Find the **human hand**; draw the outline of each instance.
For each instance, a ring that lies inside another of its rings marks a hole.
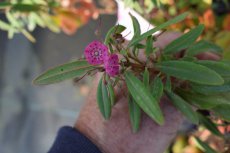
[[[99,80],[99,76],[96,76],[94,81],[93,86],[87,100],[81,111],[78,119],[75,125],[75,129],[76,128],[89,138],[93,142],[97,145],[102,152],[109,153],[163,153],[166,149],[175,135],[183,120],[183,117],[180,112],[178,112],[166,97],[162,98],[160,103],[165,119],[165,124],[161,127],[145,114],[143,112],[142,115],[141,124],[139,132],[135,134],[132,132],[129,118],[128,107],[127,90],[125,86],[119,87],[116,90],[117,97],[116,101],[116,105],[112,108],[112,114],[110,120],[106,121],[103,118],[100,112],[96,102],[96,95],[97,87]],[[167,33],[160,36],[155,44],[157,47],[162,48],[174,39],[180,35],[177,33]],[[204,54],[206,55],[200,55],[199,59],[200,58],[205,59],[216,59],[216,56]]]

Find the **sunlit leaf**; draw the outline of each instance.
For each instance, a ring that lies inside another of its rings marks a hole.
[[[25,12],[34,12],[39,11],[41,6],[36,4],[26,4],[19,3],[12,5],[12,10],[16,11]]]
[[[206,67],[192,62],[184,61],[166,61],[158,64],[155,66],[162,72],[168,75],[176,77],[183,80],[187,80],[201,84],[208,85],[222,85],[224,82],[223,78],[218,74],[214,71]]]
[[[164,118],[158,103],[153,97],[150,92],[139,79],[134,76],[131,72],[125,72],[125,78],[128,89],[135,101],[141,108],[145,113],[149,115],[152,119],[156,121],[157,123],[162,125],[164,121]]]
[[[9,2],[0,2],[0,9],[4,9],[11,6],[12,4]]]
[[[24,36],[29,40],[32,42],[36,42],[36,40],[29,32],[24,29],[21,30],[21,31]]]
[[[0,20],[0,29],[2,30],[9,31],[11,29],[11,25]]]
[[[204,26],[202,25],[200,25],[186,33],[173,41],[167,45],[164,49],[164,53],[167,54],[173,54],[178,52],[189,47],[191,45],[192,45],[201,34],[204,29]]]
[[[6,16],[8,20],[12,27],[22,28],[23,24],[19,21],[21,20],[16,19],[12,13],[10,12],[6,12]]]

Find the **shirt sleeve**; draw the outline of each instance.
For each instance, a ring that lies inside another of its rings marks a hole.
[[[101,153],[101,152],[97,147],[97,146],[93,144],[90,140],[76,129],[66,126],[60,129],[54,142],[54,143],[48,153]]]

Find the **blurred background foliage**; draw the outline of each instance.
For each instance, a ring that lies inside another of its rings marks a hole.
[[[31,34],[32,30],[33,32],[37,26],[44,28],[47,28],[53,32],[59,33],[61,30],[67,34],[71,35],[75,33],[78,28],[86,24],[91,18],[96,19],[98,18],[99,14],[111,14],[115,13],[116,5],[115,7],[115,2],[109,1],[100,1],[97,6],[93,0],[32,0],[7,0],[9,1],[4,1],[0,3],[0,11],[4,13],[7,21],[0,20],[0,29],[4,30],[8,32],[8,37],[12,39],[15,33],[21,33],[25,35],[30,41],[35,42],[35,38]]]
[[[32,42],[36,41],[38,35],[33,33],[37,27],[46,28],[53,32],[58,33],[63,32],[68,35],[73,35],[82,27],[92,20],[98,20],[94,29],[95,31],[100,25],[100,15],[116,13],[116,2],[111,0],[100,0],[96,1],[90,0],[5,0],[0,2],[0,11],[3,15],[3,17],[0,21],[0,29],[7,32],[9,38],[13,38],[15,34],[22,33],[26,38]],[[172,26],[168,29],[175,31],[175,30],[185,32],[199,23],[205,24],[205,30],[202,36],[205,40],[211,41],[221,46],[224,50],[223,58],[229,60],[230,58],[230,0],[123,0],[126,6],[127,7],[132,8],[139,13],[153,25],[158,25],[179,14],[186,11],[190,13],[186,21]],[[175,139],[166,152],[171,153],[198,153],[213,152],[230,153],[230,128],[229,123],[216,118],[212,118],[212,114],[207,114],[207,112],[201,112],[203,115],[208,116],[212,121],[214,125],[208,123],[200,126],[196,126],[186,121]],[[220,137],[212,133],[216,131],[215,126],[219,132],[224,135],[224,137]],[[88,87],[84,86],[82,90],[88,90]],[[79,41],[81,37],[80,33],[75,34],[79,36]],[[88,34],[86,32],[82,34]],[[41,38],[37,40],[42,40]]]
[[[203,33],[203,37],[205,40],[209,40],[221,46],[224,50],[224,59],[230,59],[230,51],[229,53],[230,48],[229,44],[230,44],[230,0],[124,0],[127,7],[131,7],[141,14],[149,21],[154,25],[158,25],[177,15],[187,11],[190,13],[188,18],[183,22],[171,26],[171,30],[177,30],[183,32],[191,28],[200,23],[205,25],[205,32]]]

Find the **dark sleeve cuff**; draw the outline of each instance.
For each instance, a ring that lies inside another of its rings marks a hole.
[[[101,153],[99,149],[86,137],[77,130],[71,127],[70,127],[64,126],[66,127],[62,127],[59,131],[55,141],[53,145],[48,153]]]

